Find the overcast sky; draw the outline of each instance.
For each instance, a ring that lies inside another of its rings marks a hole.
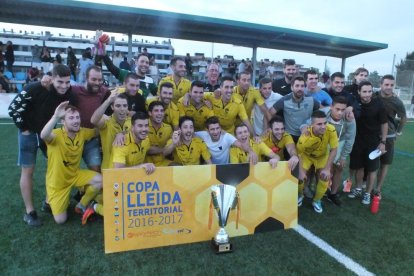
[[[371,1],[365,0],[332,1],[324,0],[297,0],[293,1],[271,0],[194,0],[190,1],[176,0],[160,1],[162,0],[141,1],[119,0],[115,1],[99,0],[93,2],[112,4],[167,11],[213,17],[277,26],[338,36],[388,44],[388,49],[363,54],[347,59],[345,74],[354,71],[357,67],[364,66],[371,71],[377,70],[381,75],[391,73],[394,53],[397,63],[409,52],[414,51],[414,2],[409,0],[396,0],[392,1],[382,0]],[[259,48],[257,54],[258,60],[265,58],[272,60],[279,61],[285,58],[294,58],[299,63],[309,67],[316,67],[323,71],[326,59],[331,73],[340,70],[340,59],[292,52],[263,49]],[[203,52],[209,57],[212,53],[212,43],[191,42],[173,39],[172,44],[178,54]],[[214,56],[229,54],[239,59],[252,56],[251,49],[214,43]]]

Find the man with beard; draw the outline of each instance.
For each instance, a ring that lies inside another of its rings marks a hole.
[[[248,118],[251,118],[252,111],[255,104],[260,108],[260,110],[264,115],[267,120],[266,122],[271,119],[270,113],[269,113],[264,100],[259,91],[252,86],[251,85],[251,74],[248,72],[240,72],[238,80],[238,85],[234,87],[234,92],[233,97],[237,97],[242,101],[246,111]],[[267,122],[266,125],[267,128]]]
[[[300,161],[299,172],[299,185],[298,206],[302,205],[304,196],[303,195],[304,186],[309,170],[313,167],[315,171],[319,176],[318,182],[312,204],[315,212],[322,213],[323,211],[321,200],[327,189],[329,181],[331,177],[331,168],[336,155],[338,143],[338,139],[335,128],[334,126],[327,124],[327,119],[325,113],[320,110],[315,110],[311,116],[311,125],[308,129],[308,133],[301,135],[297,144],[297,149]]]
[[[264,100],[266,108],[269,109],[282,97],[281,95],[272,91],[272,80],[269,78],[264,78],[259,81],[259,87],[260,93]],[[259,136],[264,134],[268,124],[268,118],[264,115],[259,106],[256,104],[254,105],[253,120],[253,126],[255,135]]]
[[[277,101],[269,111],[273,115],[277,113],[284,117],[286,131],[290,134],[296,143],[298,139],[301,134],[301,126],[305,125],[307,120],[311,117],[312,112],[319,109],[319,102],[312,97],[304,95],[305,81],[303,77],[298,76],[293,79],[291,85],[292,93],[286,95]]]
[[[354,145],[350,157],[350,170],[356,170],[356,188],[353,188],[348,195],[349,198],[353,198],[362,197],[362,204],[369,205],[371,201],[371,194],[376,178],[378,169],[380,165],[380,159],[376,158],[372,160],[368,157],[371,152],[378,149],[383,155],[386,151],[386,144],[388,128],[387,113],[381,100],[377,98],[373,98],[372,84],[368,81],[362,80],[358,86],[360,98],[361,113],[359,117],[356,121],[357,127],[357,132]],[[362,187],[364,172],[366,169],[367,179],[366,191],[363,193]]]
[[[182,116],[179,121],[179,130],[174,131],[172,137],[168,142],[163,152],[164,156],[168,156],[172,154],[173,159],[173,163],[171,165],[201,165],[201,156],[206,164],[212,164],[211,160],[211,156],[208,150],[206,145],[203,140],[197,137],[193,137],[194,135],[194,122],[192,118],[187,116]]]
[[[113,168],[112,157],[114,138],[119,134],[125,134],[131,129],[131,121],[129,116],[128,118],[128,109],[127,96],[123,93],[119,94],[117,90],[113,90],[109,98],[107,98],[104,102],[94,113],[91,118],[91,123],[99,129],[101,141],[103,157],[102,165],[102,169]],[[110,105],[113,113],[110,117],[104,114]]]
[[[152,163],[156,166],[167,166],[171,162],[164,158],[163,150],[171,136],[173,131],[171,125],[163,122],[165,114],[164,106],[162,102],[158,101],[154,101],[149,104],[148,108],[149,120],[149,129],[148,136],[150,140],[151,147],[147,154],[146,162]]]
[[[161,85],[166,82],[172,83],[173,87],[173,94],[172,101],[176,104],[180,98],[190,91],[191,83],[188,79],[185,78],[186,73],[186,69],[185,60],[179,57],[173,57],[170,62],[170,67],[173,73],[173,74],[165,77],[160,81],[159,86],[158,93],[160,96],[161,90]]]
[[[295,60],[291,59],[287,59],[284,63],[283,74],[284,72],[284,77],[281,79],[277,79],[273,81],[272,86],[272,91],[276,92],[282,95],[283,96],[288,94],[291,93],[291,84],[293,79],[296,75],[297,71]]]
[[[46,156],[46,148],[44,143],[39,137],[40,132],[53,115],[56,107],[61,103],[69,100],[73,102],[72,93],[70,87],[70,69],[64,65],[56,65],[52,71],[52,84],[49,90],[42,86],[40,82],[36,82],[25,87],[26,88],[15,97],[9,107],[9,114],[19,129],[18,134],[18,141],[19,149],[18,164],[21,168],[20,187],[26,210],[24,217],[24,221],[31,226],[40,226],[41,222],[36,213],[33,203],[33,175],[36,163],[37,149],[40,148]]]
[[[237,119],[243,122],[249,129],[251,134],[253,135],[253,130],[251,126],[243,104],[239,97],[233,97],[234,85],[234,80],[230,77],[224,77],[221,79],[220,96],[221,97],[217,98],[211,93],[207,94],[206,99],[212,103],[214,114],[216,116],[219,118],[220,124],[223,129],[233,135],[235,124]]]
[[[278,154],[281,161],[287,160],[284,155],[284,151],[286,150],[290,157],[288,161],[288,166],[291,171],[295,168],[299,161],[294,142],[291,135],[286,132],[285,131],[284,123],[282,117],[275,115],[269,122],[269,129],[267,133],[262,136],[262,140],[274,153]]]
[[[99,106],[109,97],[110,93],[108,89],[103,84],[103,78],[102,69],[97,66],[91,66],[86,71],[86,83],[83,85],[76,85],[72,86],[73,99],[73,105],[77,107],[81,115],[81,127],[88,128],[94,128],[94,126],[91,122],[92,115]],[[102,160],[100,150],[99,138],[95,137],[86,143],[84,147],[83,158],[89,169],[99,172]],[[51,85],[51,78],[46,75],[42,79],[42,85],[47,88]]]
[[[381,80],[381,89],[377,96],[382,100],[386,111],[388,122],[388,131],[385,148],[386,148],[386,153],[380,157],[380,168],[378,174],[378,178],[377,182],[376,193],[381,197],[381,192],[384,181],[388,171],[389,166],[392,164],[394,152],[394,144],[398,136],[402,135],[402,130],[407,120],[406,111],[405,107],[402,101],[395,95],[393,90],[395,83],[395,79],[393,75],[384,75]],[[401,119],[399,120],[395,117],[397,116]]]
[[[144,163],[147,153],[150,148],[150,141],[148,137],[149,123],[148,116],[146,113],[136,112],[131,119],[132,126],[124,138],[124,145],[113,148],[113,168],[135,168],[139,169],[141,168],[145,170],[146,174],[151,174],[155,171],[155,167],[153,163]],[[102,202],[92,202],[83,214],[82,221],[82,225],[86,224],[89,217],[96,213],[104,217],[104,210]]]
[[[351,94],[347,91],[344,90],[344,81],[345,77],[343,73],[339,72],[336,72],[331,75],[330,80],[330,87],[327,91],[330,97],[333,99],[338,96],[341,96],[346,98],[347,102],[347,107],[345,111],[345,118],[348,120],[353,120],[354,118],[359,116],[358,104],[356,98]]]
[[[102,188],[102,176],[97,172],[90,170],[81,170],[80,165],[83,149],[85,142],[95,136],[95,129],[80,128],[80,114],[76,107],[69,106],[67,101],[62,103],[56,108],[55,113],[43,129],[40,136],[47,144],[48,163],[46,177],[46,187],[50,206],[56,223],[61,224],[67,220],[67,211],[70,201],[70,192],[73,187],[84,187],[85,193],[78,204],[85,208]],[[54,127],[58,122],[62,122],[63,127],[54,129]]]
[[[239,148],[235,145],[231,147],[230,152],[230,163],[234,164],[245,163],[249,162],[249,155],[252,154],[245,151],[240,147],[247,147],[251,149],[258,157],[258,161],[262,161],[264,156],[265,157],[269,158],[269,163],[273,169],[277,166],[277,163],[281,158],[271,150],[265,143],[261,142],[257,143],[250,138],[250,134],[247,126],[243,124],[239,124],[235,129],[235,134],[237,139],[239,143]]]
[[[140,89],[140,81],[139,76],[138,76],[134,73],[128,73],[126,77],[125,78],[124,84],[125,88],[125,95],[127,96],[128,104],[129,116],[131,117],[137,112],[146,112],[146,108],[145,105],[146,105],[144,97],[139,93]]]
[[[204,90],[206,92],[213,92],[220,88],[219,77],[220,71],[219,73],[219,68],[218,64],[214,63],[210,63],[208,67],[207,68],[207,75],[206,73],[207,78],[206,85],[205,83]]]
[[[174,86],[172,83],[168,82],[163,82],[165,83],[160,84],[159,89],[160,89],[159,96],[153,98],[149,98],[146,102],[147,106],[153,101],[159,101],[163,103],[164,107],[165,114],[164,118],[164,122],[172,126],[173,129],[176,130],[178,129],[179,119],[179,110],[177,106],[174,102],[172,102],[174,90]]]
[[[185,116],[191,116],[194,120],[194,125],[195,131],[200,131],[205,129],[205,123],[208,118],[215,115],[212,109],[205,105],[204,100],[204,83],[200,81],[192,81],[190,92],[183,97],[179,100],[177,105],[179,110],[180,117]],[[189,102],[185,106],[183,101]]]
[[[149,59],[147,55],[141,53],[137,56],[135,61],[136,69],[135,73],[139,78],[140,83],[139,87],[142,91],[142,95],[145,99],[151,94],[155,96],[157,93],[157,87],[152,78],[146,75],[149,70]],[[126,77],[132,71],[124,70],[126,69],[121,69],[115,66],[109,56],[105,54],[103,57],[103,61],[109,71],[122,83],[124,82]]]
[[[207,131],[199,131],[194,134],[205,142],[212,157],[211,158],[213,164],[229,164],[229,154],[231,146],[239,147],[249,154],[248,158],[253,164],[257,163],[257,154],[251,149],[249,144],[242,144],[232,135],[226,132],[223,132],[219,123],[219,118],[212,116],[206,120],[206,125]]]

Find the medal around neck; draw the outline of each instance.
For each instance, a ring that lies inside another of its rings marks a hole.
[[[229,236],[225,229],[230,211],[230,210],[234,210],[237,206],[236,230],[238,227],[238,220],[240,213],[240,199],[235,187],[230,185],[222,184],[212,185],[211,190],[210,215],[209,218],[209,230],[211,226],[213,206],[217,213],[218,223],[220,228],[214,238],[212,238],[211,244],[214,251],[218,254],[223,253],[227,253],[232,252],[233,248],[232,244],[229,241]]]

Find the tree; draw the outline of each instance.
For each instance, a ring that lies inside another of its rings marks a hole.
[[[400,87],[411,87],[413,83],[414,73],[414,52],[410,52],[412,53],[407,53],[406,58],[402,59],[400,63],[396,65],[397,72],[396,81],[396,85]]]
[[[400,71],[405,71],[409,70],[414,71],[414,52],[410,52],[412,53],[407,53],[406,57],[405,59],[401,59],[401,61],[400,63],[396,65],[397,72]]]
[[[368,80],[372,83],[373,87],[380,87],[381,77],[383,77],[379,75],[377,71],[374,71],[370,73],[368,77]]]

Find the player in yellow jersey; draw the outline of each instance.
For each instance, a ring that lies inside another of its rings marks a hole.
[[[174,74],[167,76],[160,80],[159,84],[158,95],[162,94],[161,93],[161,85],[166,82],[172,83],[173,87],[173,95],[172,100],[176,105],[180,98],[190,91],[191,82],[185,78],[186,73],[186,69],[185,60],[180,57],[173,57],[170,62],[170,67]]]
[[[176,130],[178,129],[179,115],[179,111],[177,106],[173,101],[172,103],[173,91],[173,86],[174,85],[169,82],[165,82],[160,85],[159,86],[159,96],[157,97],[152,98],[148,98],[146,104],[147,104],[147,108],[148,110],[148,105],[153,101],[157,100],[162,102],[164,106],[165,113],[164,122],[172,126],[173,129]]]
[[[164,109],[164,105],[159,101],[154,101],[149,104],[148,110],[149,116],[149,131],[148,135],[150,142],[151,146],[146,158],[146,162],[153,163],[157,166],[167,166],[171,161],[166,159],[163,154],[163,150],[171,136],[173,131],[171,126],[163,122],[164,116],[165,114]]]
[[[298,165],[299,159],[296,150],[295,144],[291,135],[286,132],[285,131],[284,123],[282,117],[275,115],[269,122],[269,128],[267,132],[262,137],[262,141],[275,153],[279,155],[281,161],[287,160],[284,155],[285,148],[290,156],[288,162],[288,166],[291,171]]]
[[[232,95],[233,95],[234,81],[231,77],[223,77],[221,81],[220,93],[220,97],[216,98],[213,93],[207,93],[205,98],[212,103],[214,115],[218,117],[221,125],[222,129],[231,134],[234,134],[234,129],[237,119],[244,123],[248,128],[251,134],[253,134],[253,130],[246,112],[241,100],[237,98],[233,98]]]
[[[145,158],[150,146],[150,142],[148,136],[149,125],[147,113],[138,112],[132,116],[132,129],[124,136],[124,145],[115,147],[113,149],[113,168],[120,168],[130,167],[135,168],[143,168],[148,175],[155,171],[155,166],[151,163],[144,163]],[[82,224],[85,224],[90,216],[96,213],[104,217],[103,207],[103,203],[92,202],[85,212],[82,218]]]
[[[251,72],[240,72],[238,78],[238,85],[234,87],[234,97],[237,97],[241,99],[245,108],[248,118],[251,118],[254,104],[257,104],[267,120],[268,121],[272,118],[265,104],[265,101],[260,92],[255,88],[251,84]]]
[[[209,152],[205,143],[199,138],[194,136],[194,122],[192,118],[187,116],[180,117],[179,125],[180,129],[173,132],[172,139],[169,140],[163,152],[164,156],[168,156],[172,154],[173,159],[173,163],[170,165],[201,165],[201,157],[203,158],[204,162],[208,164],[212,164],[211,160],[211,156]]]
[[[322,110],[317,110],[312,113],[311,120],[311,125],[308,129],[308,133],[302,134],[299,138],[297,146],[300,161],[299,174],[299,187],[298,206],[301,206],[304,198],[303,194],[304,184],[306,180],[308,171],[313,165],[319,178],[312,204],[315,212],[322,213],[323,211],[321,200],[327,190],[329,181],[331,177],[331,168],[336,155],[338,144],[338,138],[335,127],[331,125],[327,125],[327,120],[326,115]]]
[[[259,161],[263,161],[264,156],[269,158],[269,163],[273,169],[277,166],[277,163],[281,158],[276,154],[263,142],[257,143],[251,139],[250,140],[250,135],[247,126],[243,124],[239,124],[235,129],[235,135],[240,144],[250,148],[258,155]],[[230,150],[230,163],[234,164],[243,163],[249,163],[249,154],[240,147],[232,146]]]
[[[61,224],[67,220],[67,211],[70,201],[70,192],[73,187],[84,187],[85,193],[76,207],[84,209],[102,188],[102,175],[92,170],[81,170],[80,165],[83,149],[85,142],[96,136],[95,130],[80,127],[80,114],[77,108],[69,105],[67,101],[60,104],[56,109],[52,117],[43,129],[40,135],[47,145],[48,163],[46,177],[46,186],[49,203],[56,223]],[[60,120],[63,125],[61,128],[53,129]]]
[[[121,144],[123,143],[118,141],[123,139],[123,135],[131,129],[131,120],[128,114],[128,106],[127,97],[124,93],[118,94],[117,90],[113,90],[108,98],[94,113],[91,118],[91,121],[99,130],[101,141],[103,157],[102,166],[101,164],[102,169],[106,169],[113,168],[112,157],[112,153],[113,143],[117,144]],[[110,116],[104,115],[104,113],[110,105],[114,113]],[[117,135],[119,135],[118,140],[116,140]]]
[[[180,117],[185,116],[191,116],[194,120],[194,125],[195,131],[200,131],[205,130],[205,123],[208,118],[214,116],[213,109],[207,106],[204,102],[204,82],[198,81],[193,81],[191,85],[191,89],[189,93],[188,93],[183,97],[179,100],[177,105],[179,110]],[[189,103],[183,103],[188,102]]]

